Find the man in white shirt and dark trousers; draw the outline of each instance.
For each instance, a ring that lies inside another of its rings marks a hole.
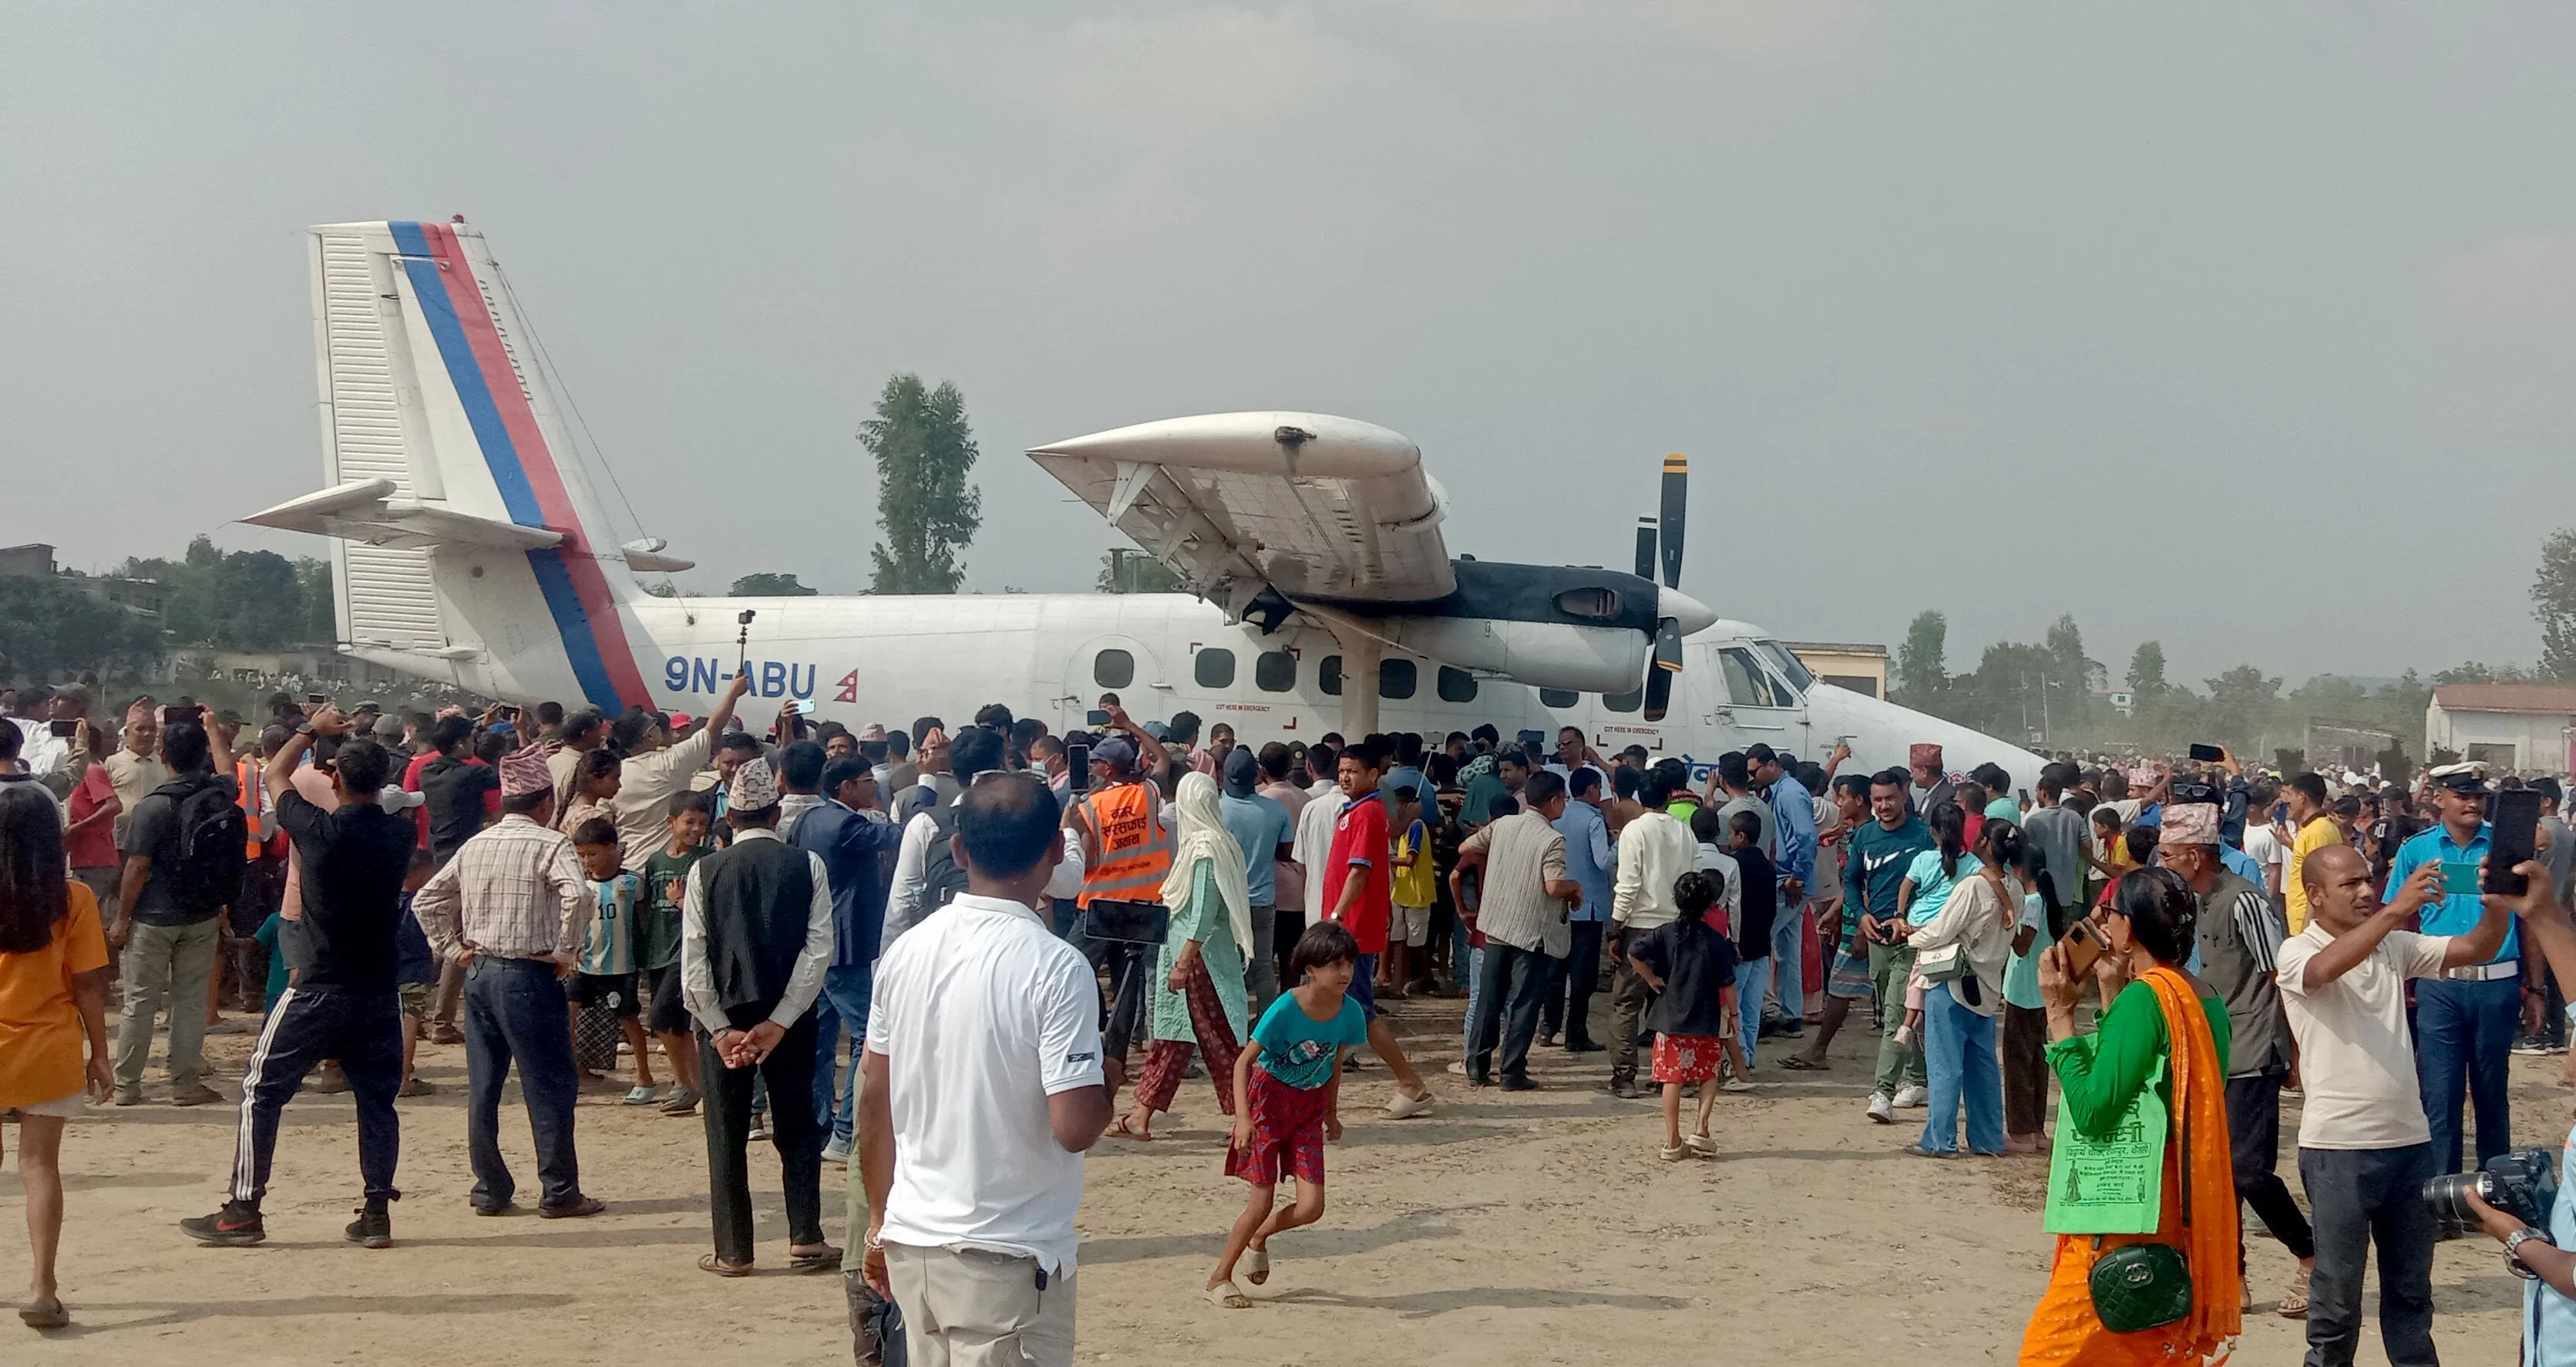
[[[2369,862],[2348,845],[2314,850],[2291,875],[2304,881],[2311,918],[2278,952],[2276,982],[2297,1045],[2305,1097],[2299,1132],[2299,1168],[2315,1222],[2316,1254],[2307,1321],[2308,1367],[2343,1367],[2355,1360],[2365,1260],[2373,1242],[2380,1248],[2380,1316],[2383,1345],[2392,1367],[2429,1367],[2436,1362],[2429,1281],[2436,1230],[2421,1188],[2440,1168],[2421,1101],[2404,1000],[2406,980],[2484,962],[2502,945],[2514,899],[2488,896],[2473,930],[2457,936],[2424,936],[2401,929],[2408,919],[2444,895],[2440,863],[2425,863],[2383,907],[2372,892]]]
[[[1675,795],[1669,780],[1659,773],[1650,775],[1640,797],[1645,810],[1620,832],[1607,948],[1613,957],[1611,1072],[1608,1090],[1620,1099],[1637,1099],[1638,1038],[1644,1013],[1656,993],[1633,968],[1623,948],[1630,938],[1676,919],[1674,884],[1681,874],[1698,869],[1698,843],[1688,828],[1665,811]]]
[[[1043,785],[1023,775],[998,775],[970,788],[959,803],[951,854],[967,872],[968,890],[890,947],[878,966],[861,1093],[860,1158],[874,1223],[867,1236],[864,1277],[900,1305],[913,1367],[1021,1363],[1067,1367],[1074,1361],[1077,1232],[1084,1154],[1112,1118],[1103,1069],[1096,978],[1080,952],[1053,936],[1032,908],[1062,856],[1058,803]]]
[[[810,1013],[835,947],[831,890],[822,857],[786,844],[775,831],[781,794],[766,759],[753,758],[737,768],[728,791],[735,842],[692,867],[684,892],[681,956],[682,992],[699,1031],[715,1252],[700,1259],[700,1269],[727,1277],[751,1273],[754,1235],[746,1155],[755,1069],[767,1083],[770,1135],[779,1153],[790,1238],[790,1269],[808,1272],[837,1270],[841,1252],[824,1241],[820,1210],[820,1157],[825,1134],[813,1107],[817,1025]]]

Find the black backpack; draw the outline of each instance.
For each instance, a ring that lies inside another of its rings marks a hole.
[[[157,794],[170,797],[176,809],[177,836],[169,868],[154,872],[171,880],[174,903],[201,910],[229,906],[239,897],[246,868],[247,823],[231,786],[207,774],[166,784]]]
[[[933,822],[933,837],[924,864],[924,884],[922,904],[925,913],[945,907],[968,888],[966,871],[955,862],[950,841],[955,832],[956,810],[955,804],[940,804],[926,808],[923,813]]]

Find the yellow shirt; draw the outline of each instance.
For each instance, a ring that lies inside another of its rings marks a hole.
[[[2317,849],[2345,843],[2341,830],[2329,816],[2320,813],[2299,829],[2294,839],[2290,861],[2283,874],[2289,934],[2296,935],[2304,930],[2308,917],[2308,904],[2303,869],[2306,857]]]
[[[1411,856],[1413,862],[1410,867],[1399,866],[1394,871],[1391,893],[1394,904],[1410,907],[1430,907],[1435,903],[1437,877],[1436,862],[1427,842],[1427,829],[1423,821],[1417,820],[1395,841],[1398,858]]]

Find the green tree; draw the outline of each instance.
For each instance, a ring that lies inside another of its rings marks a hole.
[[[879,593],[954,593],[964,577],[958,558],[980,527],[980,492],[966,481],[979,453],[969,427],[960,390],[947,382],[930,391],[914,373],[891,376],[876,405],[875,416],[861,424],[858,436],[875,460],[879,482],[879,517],[884,539],[873,548],[872,591]]]
[[[1181,587],[1176,574],[1160,561],[1142,551],[1114,548],[1103,555],[1095,583],[1097,592],[1115,594],[1178,592]]]
[[[315,557],[299,557],[292,562],[301,607],[299,627],[300,643],[315,644],[332,642],[338,638],[333,571],[330,561]]]
[[[2205,682],[2210,694],[2205,724],[2212,728],[2212,734],[2200,739],[2220,741],[2242,754],[2251,754],[2272,725],[2282,679],[2266,676],[2253,664],[2240,664]]]
[[[1938,610],[1926,610],[1914,616],[1898,649],[1896,660],[1897,676],[1894,701],[1920,710],[1937,712],[1949,687],[1949,677],[1946,671],[1946,616]]]
[[[103,675],[141,664],[158,650],[158,634],[149,623],[122,608],[93,596],[63,577],[0,575],[0,677],[39,682],[52,674],[95,669]]]
[[[176,644],[240,650],[269,650],[311,640],[314,614],[307,579],[292,561],[270,551],[222,551],[205,534],[192,539],[181,560],[128,560],[124,575],[157,580],[163,587],[164,626]],[[322,613],[329,614],[327,569],[324,575]],[[320,639],[330,640],[334,633],[326,629]]]
[[[2135,647],[2128,670],[2127,682],[2134,697],[2140,704],[2171,689],[2166,676],[2167,664],[2160,641],[2148,640]]]
[[[2543,543],[2540,564],[2531,593],[2543,637],[2538,673],[2559,682],[2576,682],[2576,528],[2555,532]]]
[[[786,597],[815,596],[819,591],[801,584],[796,574],[789,572],[758,572],[739,577],[732,582],[729,592],[734,597]]]

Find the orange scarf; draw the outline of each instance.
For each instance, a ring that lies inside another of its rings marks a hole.
[[[2239,1217],[2224,1096],[2224,1075],[2209,1022],[2187,979],[2175,969],[2159,967],[2141,977],[2156,993],[2168,1035],[2168,1069],[2175,1103],[2168,1133],[2189,1145],[2191,1223],[2180,1220],[2185,1169],[2179,1160],[2181,1143],[2167,1144],[2161,1216],[2156,1234],[2102,1236],[2102,1249],[2135,1243],[2166,1243],[2182,1249],[2193,1280],[2193,1309],[2181,1322],[2133,1334],[2113,1334],[2100,1323],[2092,1308],[2088,1276],[2098,1255],[2093,1236],[2060,1235],[2048,1287],[2032,1316],[2019,1360],[2023,1367],[2143,1367],[2147,1364],[2220,1364],[2226,1361],[2241,1330],[2241,1270],[2238,1264]]]

